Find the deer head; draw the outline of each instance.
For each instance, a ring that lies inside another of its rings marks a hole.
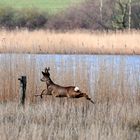
[[[50,72],[49,74],[50,68],[49,67],[47,68],[45,68],[45,72],[42,71],[43,78],[42,76],[41,81],[43,82],[47,82],[45,81],[49,80],[50,76]]]

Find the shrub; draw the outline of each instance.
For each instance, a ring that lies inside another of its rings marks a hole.
[[[38,9],[26,9],[16,10],[9,7],[0,7],[0,27],[4,27],[10,29],[16,28],[16,27],[20,28],[37,29],[42,28],[46,28],[58,30],[82,29],[104,30],[108,30],[109,29],[114,30],[119,29],[123,30],[128,28],[129,6],[127,1],[109,0],[103,0],[102,11],[101,8],[101,1],[95,0],[85,0],[80,4],[76,5],[72,5],[72,6],[54,15],[49,16],[46,12],[39,11]],[[138,2],[132,2],[132,7],[131,24],[131,28],[140,29],[140,3]]]
[[[40,28],[44,27],[44,26],[48,20],[48,17],[46,13],[41,12],[34,9],[26,9],[22,11],[22,12],[24,16],[24,18],[26,22],[24,26],[30,29]]]
[[[43,28],[46,23],[48,20],[48,14],[47,14],[43,12],[38,11],[34,9],[15,10],[9,7],[0,7],[0,26],[3,27],[10,29],[12,29],[16,27],[22,28],[20,27],[26,27],[30,29],[41,28]]]
[[[49,22],[49,24],[48,26],[55,29],[73,29],[77,28],[88,29],[109,29],[111,26],[111,16],[112,18],[114,4],[115,2],[111,0],[105,0],[104,3],[102,15],[102,19],[101,21],[100,14],[100,1],[94,0],[85,0],[87,1],[82,1],[84,2],[80,4],[75,6],[72,6],[68,9],[64,11],[59,14],[55,15]]]
[[[11,8],[10,7],[6,7],[2,8],[1,6],[0,11],[0,26],[8,28],[13,28],[15,24],[15,21],[13,20],[15,11]]]

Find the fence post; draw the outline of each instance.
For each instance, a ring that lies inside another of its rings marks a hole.
[[[22,76],[19,78],[18,79],[20,82],[19,95],[19,103],[20,105],[24,105],[25,104],[26,90],[26,85],[27,83],[26,76]]]

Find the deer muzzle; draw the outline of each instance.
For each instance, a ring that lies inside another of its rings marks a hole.
[[[41,82],[45,82],[45,79],[43,78],[40,79]]]

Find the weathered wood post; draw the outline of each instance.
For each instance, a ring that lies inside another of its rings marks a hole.
[[[22,76],[19,78],[18,79],[20,82],[19,97],[19,103],[20,105],[24,105],[25,104],[26,90],[26,82],[27,84],[26,76]]]

